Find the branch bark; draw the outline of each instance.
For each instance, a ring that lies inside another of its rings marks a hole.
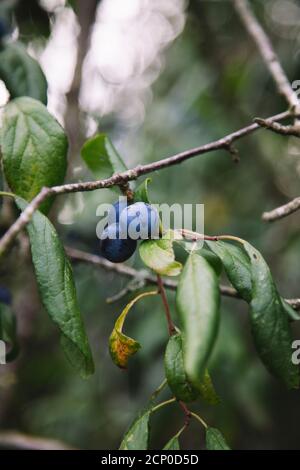
[[[114,264],[99,256],[92,254],[70,247],[65,247],[66,252],[71,259],[75,261],[91,263],[91,264],[126,277],[140,279],[138,278],[143,278],[147,284],[157,285],[157,278],[147,270],[140,271],[128,266],[124,264]],[[235,289],[229,286],[220,285],[220,293],[224,296],[238,299],[240,297]],[[166,278],[161,278],[161,282],[165,288],[175,291],[178,285],[177,281]],[[300,299],[284,299],[296,310],[300,310]]]
[[[274,122],[259,118],[255,118],[254,121],[262,127],[268,129],[273,132],[279,134],[286,136],[289,136],[300,137],[300,125],[298,121],[295,124],[291,125],[282,125],[278,122]]]
[[[268,212],[264,212],[262,216],[262,219],[267,222],[273,222],[273,221],[281,219],[295,212],[300,209],[300,197],[297,197],[288,203]]]
[[[252,38],[256,45],[264,62],[270,73],[277,87],[278,91],[285,99],[291,109],[298,113],[300,104],[297,96],[293,89],[289,80],[283,68],[269,38],[255,16],[247,0],[233,0],[235,9],[249,34]]]
[[[76,6],[77,18],[79,23],[80,29],[78,40],[77,58],[71,87],[66,96],[67,102],[67,106],[65,116],[65,121],[66,131],[69,138],[69,151],[70,159],[74,161],[78,158],[78,155],[84,139],[82,133],[82,129],[80,115],[79,98],[83,64],[89,47],[91,30],[93,26],[96,14],[98,2],[97,0],[90,0],[86,2],[80,0],[76,0]]]
[[[116,174],[109,178],[97,181],[67,184],[56,186],[50,188],[44,187],[40,192],[29,204],[7,231],[0,240],[0,256],[2,255],[21,230],[29,223],[33,214],[40,206],[45,199],[49,197],[68,193],[92,191],[99,189],[108,188],[118,185],[124,187],[129,181],[134,180],[141,176],[179,164],[193,157],[214,151],[223,149],[232,153],[232,146],[233,142],[258,130],[260,127],[257,123],[253,123],[213,142],[181,152],[172,156],[147,164],[138,166],[125,172]],[[276,121],[285,119],[294,115],[292,111],[286,111],[268,118],[268,121]]]

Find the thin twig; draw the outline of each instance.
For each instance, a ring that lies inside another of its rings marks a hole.
[[[300,136],[300,127],[299,122],[298,120],[295,124],[291,125],[284,126],[277,122],[274,122],[259,118],[255,118],[254,121],[262,127],[271,130],[272,132],[286,136],[294,136],[299,138]]]
[[[69,247],[65,247],[67,255],[75,261],[86,262],[105,269],[105,270],[113,272],[129,278],[140,279],[144,279],[147,284],[157,285],[157,280],[156,276],[152,275],[148,270],[137,270],[131,267],[121,263],[112,263],[104,258],[97,255],[92,254],[73,248]],[[165,287],[169,289],[175,290],[177,286],[176,281],[169,279],[164,279],[163,282]]]
[[[249,34],[256,44],[261,56],[273,79],[276,84],[278,91],[286,100],[291,109],[298,113],[300,104],[296,94],[292,87],[290,82],[286,74],[281,65],[277,55],[273,47],[269,38],[255,16],[247,0],[233,0],[235,8]]]
[[[169,334],[171,336],[176,333],[176,328],[173,322],[169,306],[168,301],[162,280],[160,275],[158,273],[157,276],[157,283],[159,288],[159,292],[161,296],[163,303],[167,321]]]
[[[69,168],[73,167],[80,154],[80,149],[84,140],[81,123],[82,117],[79,102],[79,98],[82,79],[84,61],[88,52],[90,45],[90,36],[95,20],[98,4],[98,0],[90,0],[87,2],[83,2],[80,0],[76,0],[74,6],[76,10],[80,31],[77,40],[77,53],[75,69],[70,89],[66,95],[66,100],[67,104],[64,118],[66,131],[69,141]],[[73,164],[73,165],[70,165],[70,160]]]
[[[265,212],[263,213],[262,218],[265,221],[270,222],[281,219],[295,212],[300,209],[300,197],[297,197],[288,203],[272,210],[273,211]]]
[[[261,128],[257,123],[253,123],[218,140],[174,155],[152,163],[141,165],[121,173],[116,174],[109,178],[97,181],[67,184],[56,186],[50,188],[44,187],[40,192],[29,204],[7,231],[0,240],[0,257],[18,234],[30,221],[33,214],[48,197],[69,193],[92,191],[99,189],[108,188],[118,185],[123,186],[130,181],[134,180],[143,175],[179,164],[193,157],[217,150],[223,149],[228,150],[228,147],[235,141]],[[278,121],[290,117],[294,114],[290,111],[286,111],[267,119],[270,121]]]
[[[191,416],[195,418],[197,420],[203,425],[206,430],[208,427],[207,423],[197,414],[193,412],[191,412]]]
[[[179,402],[178,402],[184,413],[185,417],[185,421],[184,425],[187,427],[189,425],[192,414],[188,407],[184,402],[180,400]]]
[[[90,263],[94,265],[127,277],[138,278],[143,278],[148,284],[157,285],[157,278],[150,273],[149,271],[145,270],[140,271],[128,266],[124,264],[114,264],[99,256],[69,247],[65,247],[66,251],[70,258],[76,261]],[[240,299],[240,297],[237,291],[233,287],[221,285],[220,288],[220,292],[223,296]],[[162,278],[162,282],[165,288],[175,291],[178,285],[177,281],[165,278]],[[300,310],[300,298],[284,300],[296,310]]]

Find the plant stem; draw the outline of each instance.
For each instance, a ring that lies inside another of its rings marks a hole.
[[[187,229],[182,229],[178,231],[183,237],[191,240],[192,241],[202,240],[217,241],[218,236],[209,236],[204,234],[200,234],[196,232],[191,231]]]
[[[174,397],[172,398],[160,403],[154,407],[153,407],[151,411],[154,412],[155,412],[161,408],[167,405],[175,402],[176,400],[176,398]]]
[[[179,401],[179,404],[183,411],[185,415],[185,426],[187,427],[189,425],[192,414],[188,407],[187,406],[183,401]]]
[[[169,335],[171,336],[175,334],[176,333],[176,329],[172,319],[168,302],[164,286],[160,275],[158,273],[157,276],[157,283],[159,288],[159,292],[161,296],[163,303],[168,326]]]
[[[200,422],[205,429],[209,428],[208,427],[207,423],[197,414],[193,412],[190,412],[190,415]]]
[[[244,242],[246,241],[238,237],[230,235],[221,235],[216,237],[217,240],[215,241],[222,240],[229,240],[237,242],[242,244],[246,243]]]
[[[225,240],[229,240],[244,244],[245,242],[244,240],[238,237],[230,235],[221,235],[209,236],[204,234],[200,234],[186,229],[181,229],[180,232],[184,238],[190,239],[192,241],[203,240],[214,241]]]
[[[152,401],[156,399],[156,398],[159,394],[165,387],[167,384],[167,379],[164,379],[162,383],[159,386],[152,394],[150,400]]]
[[[174,438],[179,438],[182,433],[187,427],[187,426],[185,423],[180,429],[173,437]]]
[[[0,196],[6,196],[14,198],[17,196],[15,194],[3,191],[0,191]]]

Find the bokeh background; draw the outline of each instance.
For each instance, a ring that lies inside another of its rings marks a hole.
[[[76,0],[28,0],[15,2],[12,38],[19,38],[42,66],[49,84],[48,108],[66,128],[71,142],[68,181],[93,179],[80,159],[80,148],[85,139],[98,131],[107,132],[129,167],[149,162],[216,139],[248,124],[256,116],[266,117],[286,109],[255,47],[240,23],[229,0]],[[0,267],[0,283],[11,289],[21,345],[21,354],[15,362],[0,368],[0,426],[2,431],[15,430],[28,434],[57,439],[77,448],[116,449],[128,425],[163,378],[163,354],[167,339],[167,330],[160,298],[144,299],[129,315],[126,331],[141,343],[142,349],[131,361],[127,372],[118,370],[109,357],[107,342],[115,320],[130,296],[109,305],[105,300],[126,286],[128,280],[90,265],[73,264],[80,305],[91,343],[96,366],[95,376],[85,381],[79,378],[66,361],[59,344],[59,334],[51,323],[38,298],[29,254],[19,258],[16,246],[4,266]],[[300,159],[300,142],[295,138],[287,138],[262,130],[239,141],[240,162],[236,164],[226,152],[220,151],[194,158],[181,165],[153,174],[150,190],[151,201],[159,203],[205,203],[205,232],[211,234],[230,233],[246,239],[262,251],[271,268],[283,297],[300,297],[299,253],[300,249],[299,213],[270,225],[261,222],[261,213],[299,195]],[[214,407],[200,403],[192,406],[211,424],[221,429],[234,449],[283,448],[300,448],[300,391],[288,391],[268,374],[255,353],[249,329],[247,305],[240,301],[223,298],[221,327],[210,366],[211,373],[222,402]],[[98,241],[95,234],[97,221],[96,208],[102,202],[113,201],[117,195],[109,190],[59,197],[51,216],[65,244],[99,254]],[[295,0],[257,0],[251,2],[274,45],[291,81],[300,79],[300,4]],[[153,416],[151,447],[158,449],[182,426],[182,412],[172,405]],[[181,439],[183,449],[200,449],[204,447],[204,434],[198,423],[193,423]],[[128,264],[137,268],[142,266],[137,254]],[[1,105],[7,98],[5,87],[0,83]],[[174,296],[169,294],[172,312],[176,320]],[[293,324],[295,338],[300,338],[300,325]],[[178,251],[178,258],[184,259],[184,251]],[[10,1],[2,0],[0,9]]]

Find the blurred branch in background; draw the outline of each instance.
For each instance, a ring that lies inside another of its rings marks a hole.
[[[143,279],[145,283],[157,285],[157,278],[146,270],[139,271],[124,264],[115,264],[110,262],[99,256],[69,247],[65,247],[67,255],[75,261],[86,262],[127,277],[138,279]],[[236,298],[240,298],[236,290],[228,286],[221,285],[220,290],[221,294],[228,297]],[[162,283],[166,288],[175,291],[177,287],[177,282],[172,280],[163,278]],[[300,299],[284,299],[296,310],[300,309]]]
[[[270,40],[254,15],[247,0],[233,0],[235,8],[248,32],[255,42],[264,61],[277,86],[278,92],[285,98],[291,109],[298,113],[300,108],[300,104],[297,96],[291,85],[287,76],[281,65],[278,57],[274,50]],[[290,126],[284,126],[276,122],[264,119],[256,118],[254,121],[262,127],[282,135],[300,137],[300,123],[298,119],[295,120],[295,124]],[[286,204],[269,212],[262,213],[262,220],[270,222],[287,216],[300,209],[300,198],[298,197]]]
[[[285,217],[295,212],[300,209],[300,197],[297,197],[288,203],[277,208],[271,211],[263,213],[262,218],[264,221],[271,222]]]
[[[8,431],[4,432],[0,432],[0,449],[8,449],[15,450],[13,449],[28,450],[74,450],[74,448],[62,442],[57,440],[38,437],[28,435],[13,431]]]
[[[288,78],[280,63],[279,59],[275,51],[269,38],[253,13],[247,0],[233,0],[235,8],[248,32],[256,44],[260,53],[260,54],[264,61],[277,86],[278,92],[285,98],[291,109],[293,109],[298,113],[300,104],[296,94],[294,91]]]
[[[80,116],[79,96],[82,78],[82,71],[84,60],[89,49],[90,40],[90,36],[95,19],[98,4],[98,0],[89,0],[88,2],[84,2],[81,0],[76,0],[76,6],[77,18],[79,23],[80,29],[78,40],[77,57],[75,69],[71,87],[66,96],[67,100],[67,105],[65,115],[65,121],[66,131],[68,135],[70,148],[69,149],[70,160],[76,161],[78,155],[84,139],[82,124]],[[73,168],[71,164],[71,171]]]

